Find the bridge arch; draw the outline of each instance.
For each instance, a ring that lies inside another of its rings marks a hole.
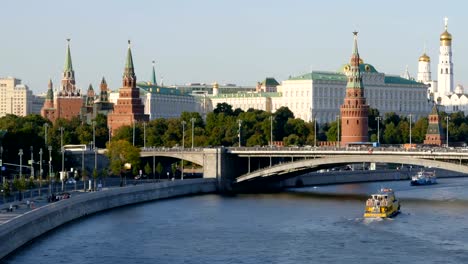
[[[443,161],[418,158],[410,156],[375,155],[358,155],[354,156],[338,155],[336,156],[325,157],[313,159],[306,159],[288,163],[284,163],[245,174],[240,176],[235,179],[235,183],[239,183],[256,179],[269,177],[273,177],[303,170],[314,168],[325,165],[335,165],[366,162],[369,163],[392,163],[417,165],[427,167],[431,167],[464,173],[468,173],[468,166]]]

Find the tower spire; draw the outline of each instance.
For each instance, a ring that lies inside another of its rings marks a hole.
[[[353,32],[354,38],[353,53],[353,54],[357,54],[358,57],[359,55],[358,51],[357,38],[358,32],[356,31]]]
[[[67,44],[66,59],[64,69],[65,72],[69,72],[73,71],[71,55],[70,48],[70,38],[67,39]]]
[[[444,20],[445,26],[445,30],[448,30],[448,17],[445,17]]]
[[[134,68],[132,55],[131,48],[131,42],[132,41],[128,40],[128,48],[126,62],[126,63],[125,67],[126,73],[128,69],[129,74],[130,73],[134,74]]]
[[[157,85],[157,83],[155,69],[155,62],[153,59],[152,64],[152,80],[151,78],[152,85],[158,86]]]

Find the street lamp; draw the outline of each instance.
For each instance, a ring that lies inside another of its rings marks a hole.
[[[133,140],[132,138],[133,146],[135,146],[135,121],[132,122],[133,126],[133,131],[132,136]]]
[[[185,132],[185,129],[186,121],[183,121],[181,122],[183,130],[182,139],[182,149],[184,149]]]
[[[411,148],[412,144],[412,116],[414,115],[410,114],[408,115],[409,117],[409,142],[410,146],[409,147],[411,150],[412,146]]]
[[[383,117],[378,116],[374,119],[377,121],[377,131],[378,129],[377,133],[378,131],[377,136],[378,140],[377,141],[380,146],[380,122],[382,118]]]
[[[340,115],[336,115],[337,125],[337,137],[338,147],[340,147]]]
[[[273,115],[271,115],[270,118],[270,147],[273,147]]]
[[[52,157],[51,152],[52,150],[52,146],[48,146],[49,156],[49,180],[48,178],[49,184],[49,196],[51,196],[51,183],[52,171],[51,167]]]
[[[317,120],[314,116],[314,147],[317,147]]]
[[[64,152],[63,141],[63,137],[64,127],[60,127],[61,142],[61,146],[62,162],[62,168],[60,177],[62,182],[62,191],[64,191],[64,160]]]
[[[96,147],[95,134],[95,130],[96,122],[94,121],[92,121],[93,137],[93,149],[97,148]]]
[[[40,164],[39,179],[39,196],[41,196],[42,182],[42,155],[43,153],[42,148],[40,148],[39,153],[40,161],[39,166]]]
[[[143,148],[146,149],[146,122],[143,122],[144,134],[144,143],[143,141],[144,145]]]
[[[446,121],[446,146],[448,149],[449,145],[449,123],[450,117],[448,116],[445,117]]]
[[[34,167],[33,165],[34,161],[33,156],[33,146],[30,146],[31,156],[30,164],[30,168],[31,178],[32,176],[34,180]]]
[[[48,141],[48,137],[47,130],[49,125],[48,123],[44,123],[44,126],[43,124],[45,132],[44,133],[45,146],[47,146]]]
[[[83,192],[86,192],[86,180],[84,176],[85,167],[84,163],[85,159],[85,148],[82,148],[82,168],[81,172],[83,183]]]
[[[193,149],[194,147],[194,123],[196,119],[192,117],[190,120],[192,125],[192,144],[191,148]]]
[[[239,119],[238,122],[238,127],[239,125],[238,131],[239,143],[239,147],[241,147],[241,128],[242,120]]]
[[[23,150],[21,149],[19,149],[19,153],[18,154],[20,158],[19,162],[20,164],[19,176],[21,180],[22,174],[22,160]]]

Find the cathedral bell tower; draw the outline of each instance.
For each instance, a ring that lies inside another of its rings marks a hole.
[[[368,115],[369,107],[366,103],[366,100],[364,96],[364,89],[362,79],[360,72],[359,63],[360,60],[358,51],[357,38],[358,32],[353,32],[354,36],[354,43],[353,50],[350,61],[350,67],[349,71],[345,97],[340,109],[341,115],[341,145],[343,146],[353,142],[368,142]]]
[[[437,91],[439,97],[444,95],[448,95],[453,93],[454,89],[453,72],[452,51],[452,35],[448,31],[448,18],[445,18],[445,28],[444,32],[440,36],[440,48],[438,68],[438,87]]]

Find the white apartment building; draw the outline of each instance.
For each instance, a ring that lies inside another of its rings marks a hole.
[[[25,116],[32,113],[32,109],[33,95],[31,89],[30,91],[27,85],[21,84],[21,80],[13,77],[8,77],[4,78],[0,78],[0,118],[8,114],[13,114],[19,116]]]

